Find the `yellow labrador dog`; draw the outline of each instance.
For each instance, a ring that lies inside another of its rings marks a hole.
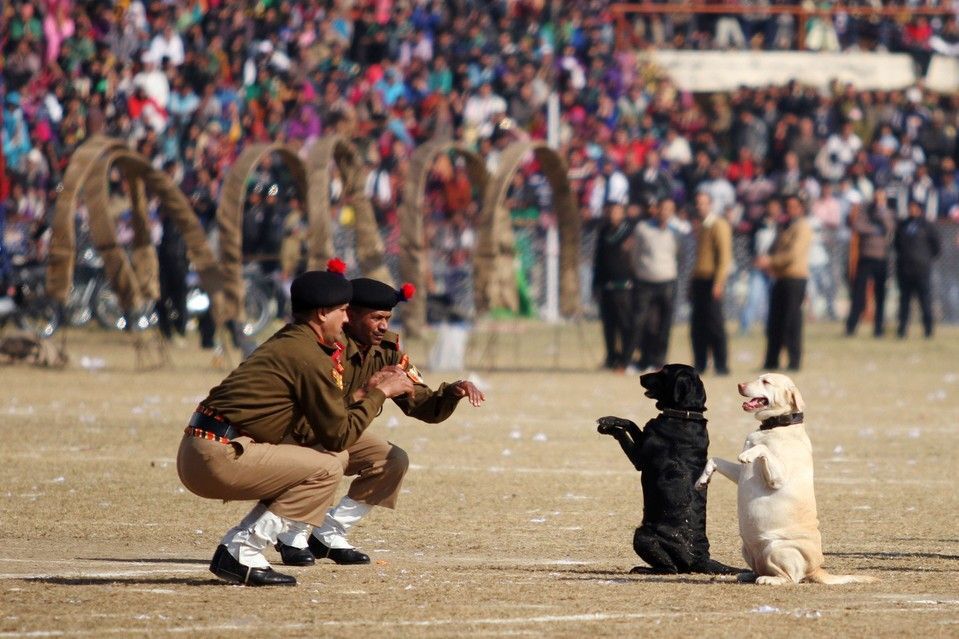
[[[742,407],[761,422],[760,429],[749,434],[737,463],[715,458],[710,459],[696,484],[697,489],[705,489],[715,470],[738,484],[738,513],[743,555],[752,572],[742,578],[759,584],[776,585],[805,582],[828,584],[867,583],[877,581],[873,578],[848,575],[831,575],[822,569],[823,558],[814,490],[812,448],[804,427],[803,415],[804,403],[799,391],[790,378],[780,374],[764,374],[753,382],[738,384],[740,394],[747,398]]]

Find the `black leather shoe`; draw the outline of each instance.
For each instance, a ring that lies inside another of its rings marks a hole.
[[[231,556],[225,545],[220,544],[211,560],[210,571],[217,576],[229,582],[253,586],[266,586],[270,585],[285,586],[296,586],[296,579],[292,576],[276,572],[269,568],[262,569],[245,566]]]
[[[369,564],[371,560],[369,556],[355,549],[334,549],[327,546],[313,535],[311,535],[308,541],[308,545],[314,556],[318,559],[328,558],[338,564],[344,565],[359,564]]]
[[[280,542],[275,543],[276,550],[280,553],[281,558],[284,565],[297,566],[307,566],[314,565],[315,561],[313,554],[309,548],[297,548]]]

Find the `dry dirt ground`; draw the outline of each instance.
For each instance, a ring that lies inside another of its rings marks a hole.
[[[300,584],[292,589],[255,589],[223,584],[206,570],[220,536],[246,512],[248,504],[214,502],[183,491],[173,461],[184,423],[196,403],[225,373],[212,368],[210,355],[191,345],[172,351],[173,367],[138,373],[131,347],[115,334],[73,331],[67,339],[72,363],[64,372],[7,366],[0,373],[0,637],[200,636],[205,637],[395,636],[412,637],[528,635],[537,636],[959,636],[959,499],[955,485],[959,439],[959,327],[943,327],[933,342],[840,338],[837,324],[808,327],[806,368],[795,377],[807,401],[807,424],[816,456],[816,486],[827,566],[832,572],[874,575],[882,580],[875,585],[763,587],[698,576],[632,575],[631,533],[641,518],[640,479],[613,440],[595,433],[594,418],[614,413],[643,423],[656,413],[634,378],[596,372],[601,348],[596,325],[555,328],[507,322],[492,338],[480,335],[471,347],[470,362],[489,399],[480,410],[464,405],[447,423],[430,426],[406,419],[391,404],[373,427],[409,451],[412,463],[398,511],[375,511],[352,536],[374,559],[371,566],[292,568]],[[732,378],[707,376],[712,454],[733,459],[754,422],[742,413],[733,383],[754,376],[763,341],[758,337],[732,339]],[[709,532],[715,558],[740,566],[734,485],[718,476],[709,489]],[[687,334],[678,328],[672,343],[675,361],[688,361]],[[425,373],[430,383],[457,378],[456,373]]]

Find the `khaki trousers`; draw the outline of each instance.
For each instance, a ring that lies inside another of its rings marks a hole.
[[[343,464],[343,474],[347,476],[358,475],[351,484],[347,494],[353,500],[364,503],[394,509],[401,485],[409,464],[408,456],[404,450],[375,434],[365,431],[358,440],[346,450],[336,454]]]
[[[190,436],[182,437],[177,459],[177,467],[180,480],[187,489],[201,497],[226,500],[260,500],[273,513],[285,518],[318,526],[322,525],[327,511],[332,507],[337,488],[343,475],[357,475],[347,494],[354,500],[393,509],[409,462],[405,451],[374,434],[366,432],[350,447],[338,453],[292,444],[257,443],[248,437],[239,437],[226,444]]]
[[[335,454],[296,445],[257,443],[247,437],[239,437],[227,444],[184,435],[180,445],[177,458],[177,467],[180,480],[187,489],[202,497],[226,500],[260,500],[272,513],[285,518],[318,526],[322,524],[327,510],[332,506],[336,490],[343,475],[343,463]]]

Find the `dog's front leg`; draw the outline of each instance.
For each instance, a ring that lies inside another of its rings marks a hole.
[[[621,418],[609,416],[598,419],[598,429],[599,433],[613,436],[618,442],[635,469],[639,471],[643,470],[642,446],[645,435],[634,422]]]
[[[734,482],[738,484],[741,470],[741,466],[737,464],[718,458],[710,458],[707,463],[702,474],[695,484],[696,490],[704,490],[708,484],[714,472],[718,471],[722,475]]]
[[[772,489],[777,490],[783,486],[785,482],[785,468],[781,461],[771,453],[767,446],[760,444],[749,448],[739,455],[738,459],[742,464],[746,464],[755,462],[759,467],[762,475],[768,487]]]

